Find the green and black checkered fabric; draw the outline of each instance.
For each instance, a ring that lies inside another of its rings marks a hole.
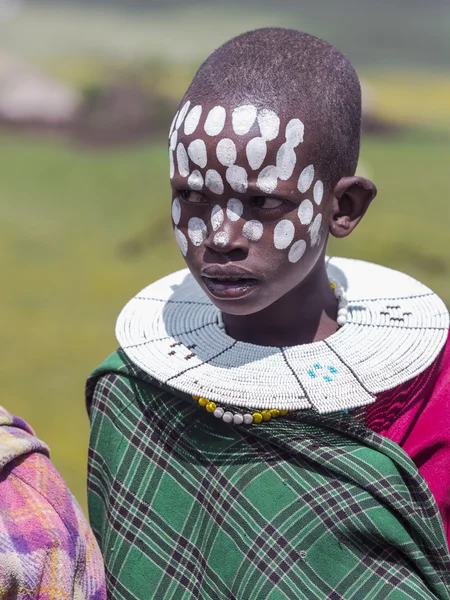
[[[92,426],[89,461],[89,509],[92,524],[104,555],[110,598],[128,600],[234,599],[239,600],[399,600],[450,599],[450,563],[439,512],[428,487],[409,457],[394,443],[373,433],[347,414],[321,416],[305,411],[250,427],[229,426],[199,408],[193,400],[163,388],[135,366],[120,351],[112,355],[89,379],[86,393]]]

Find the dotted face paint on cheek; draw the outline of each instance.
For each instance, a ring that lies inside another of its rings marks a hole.
[[[188,235],[193,245],[197,247],[201,245],[206,240],[207,234],[207,229],[206,225],[202,219],[194,217],[189,220],[188,225]]]
[[[175,226],[175,231],[174,229],[176,239],[182,253],[184,257],[185,256],[187,255],[188,247],[188,243],[186,238],[184,234],[176,227]]]
[[[294,243],[289,251],[288,258],[291,263],[295,263],[299,261],[305,253],[306,247],[306,242],[303,240],[299,240]]]
[[[220,228],[224,221],[224,214],[222,209],[219,205],[215,205],[212,210],[211,215],[211,225],[214,231],[215,231]]]
[[[286,249],[291,243],[294,237],[295,233],[295,228],[292,222],[288,220],[282,220],[275,226],[274,233],[274,242],[275,248],[280,249]]]
[[[255,242],[260,240],[263,234],[263,226],[261,222],[256,220],[250,220],[245,223],[242,232],[245,237],[249,240]]]
[[[302,225],[309,225],[312,220],[314,212],[314,208],[312,202],[307,199],[302,202],[299,207],[298,212],[298,216],[300,221]]]
[[[317,205],[320,205],[322,201],[324,189],[323,184],[321,181],[317,181],[315,185],[314,184],[313,194],[314,200]]]
[[[322,222],[322,215],[319,213],[315,218],[312,224],[309,229],[309,231],[311,239],[311,244],[312,246],[316,246],[320,241],[320,230]]]

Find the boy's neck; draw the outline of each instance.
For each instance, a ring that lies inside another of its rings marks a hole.
[[[338,328],[336,321],[337,307],[337,301],[331,288],[324,264],[321,268],[311,273],[307,281],[284,296],[276,302],[260,312],[244,316],[224,314],[223,318],[228,335],[236,340],[257,345],[278,347],[291,346],[321,341],[336,332]]]

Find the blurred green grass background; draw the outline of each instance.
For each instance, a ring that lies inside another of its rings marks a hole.
[[[153,280],[184,265],[171,231],[168,165],[165,142],[157,140],[116,149],[96,150],[68,143],[55,136],[4,132],[0,132],[0,255],[3,292],[0,305],[0,324],[6,345],[0,367],[3,394],[1,404],[27,420],[51,447],[53,460],[84,508],[88,423],[83,400],[85,379],[91,370],[116,348],[113,325],[121,308],[131,296]],[[436,290],[450,306],[449,250],[450,72],[443,70],[439,44],[433,46],[437,59],[415,71],[383,59],[383,42],[373,43],[380,52],[370,60],[370,47],[361,32],[352,42],[350,55],[364,49],[362,75],[376,94],[376,115],[406,129],[363,139],[361,170],[377,184],[380,193],[357,230],[346,240],[330,242],[330,253],[378,262],[408,272]],[[10,51],[33,59],[52,73],[82,90],[106,78],[103,62],[115,61],[122,66],[144,61],[159,65],[158,82],[152,82],[168,100],[180,98],[199,60],[223,40],[243,30],[264,25],[295,24],[287,12],[241,10],[238,21],[233,15],[198,8],[176,13],[129,14],[126,19],[104,9],[71,7],[64,14],[50,4],[32,5],[25,18],[2,31],[2,45]],[[328,28],[330,41],[346,43],[344,24],[320,26],[313,12],[297,25],[319,35]],[[212,25],[219,21],[221,25],[218,37]],[[36,36],[36,23],[43,25]],[[203,35],[197,34],[201,22]]]

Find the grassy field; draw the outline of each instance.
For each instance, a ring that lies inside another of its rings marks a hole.
[[[1,136],[0,141],[0,162],[2,169],[0,188],[0,254],[3,293],[0,302],[0,325],[6,347],[1,364],[2,404],[28,420],[51,447],[53,460],[85,507],[85,473],[88,427],[83,400],[84,377],[115,348],[114,321],[122,305],[136,292],[152,280],[183,264],[172,236],[169,221],[169,193],[166,154],[164,145],[149,145],[118,151],[96,152],[68,146],[57,140],[44,140],[26,136]],[[363,147],[362,166],[379,186],[379,195],[359,229],[347,240],[331,244],[330,252],[380,262],[409,272],[433,287],[450,304],[448,231],[450,223],[448,200],[450,189],[448,173],[450,150],[446,141],[417,134],[401,138],[367,140]]]

